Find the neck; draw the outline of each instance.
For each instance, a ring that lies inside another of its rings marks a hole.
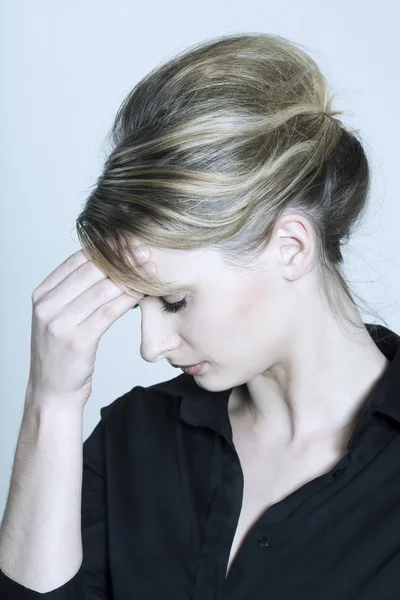
[[[370,336],[363,322],[359,320],[359,328],[349,325],[346,331],[333,318],[319,329],[311,322],[305,327],[302,323],[303,335],[299,330],[289,345],[290,351],[281,351],[277,360],[262,373],[235,389],[229,401],[228,410],[232,416],[240,419],[250,427],[254,434],[270,441],[292,446],[299,442],[351,431],[357,422],[361,412],[386,369],[389,362]]]

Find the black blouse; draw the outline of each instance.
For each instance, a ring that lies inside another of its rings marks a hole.
[[[183,373],[173,379],[147,387],[137,386],[100,410],[101,419],[84,444],[82,510],[83,564],[74,577],[56,590],[41,594],[18,584],[0,572],[0,598],[6,600],[32,600],[37,597],[61,600],[346,600],[399,600],[400,591],[400,337],[385,326],[366,324],[371,337],[391,362],[365,406],[363,414],[349,442],[347,455],[330,471],[310,481],[266,510],[247,534],[225,578],[228,559],[241,508],[244,478],[233,442],[227,406],[231,389],[220,392],[209,392],[197,386],[193,377]]]

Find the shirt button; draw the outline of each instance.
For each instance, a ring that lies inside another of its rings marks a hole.
[[[257,539],[258,546],[265,547],[269,545],[269,539],[264,536],[262,536]]]

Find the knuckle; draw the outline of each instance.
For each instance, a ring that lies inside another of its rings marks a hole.
[[[58,318],[54,318],[47,326],[47,330],[50,335],[54,337],[58,337],[61,335],[63,331],[63,327],[62,320]]]
[[[32,292],[31,297],[31,301],[33,305],[35,305],[40,296],[40,292],[39,288],[37,288]]]
[[[77,270],[79,276],[86,277],[90,274],[93,273],[97,275],[104,275],[103,271],[96,265],[91,261],[87,261],[79,266]]]
[[[47,317],[48,313],[47,303],[44,301],[40,301],[34,304],[34,314],[36,318],[40,321],[41,321],[45,322]]]
[[[94,266],[93,263],[89,262],[84,262],[86,263],[79,263],[75,271],[76,276],[83,279],[86,278],[91,271]]]
[[[92,292],[93,296],[96,301],[98,300],[103,301],[109,300],[110,292],[110,286],[106,279],[106,281],[101,282],[97,285],[92,288]]]
[[[82,265],[82,259],[86,257],[82,251],[78,251],[67,258],[65,262],[66,262],[67,266],[73,268],[78,268]]]
[[[114,310],[113,309],[110,305],[105,305],[100,308],[100,316],[106,320],[109,320],[113,318],[115,314]]]

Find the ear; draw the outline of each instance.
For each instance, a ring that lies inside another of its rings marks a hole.
[[[302,215],[294,212],[288,213],[281,217],[277,225],[276,232],[276,240],[280,265],[283,270],[286,279],[293,281],[298,279],[308,272],[311,267],[315,249],[315,243],[314,232],[310,222]]]

